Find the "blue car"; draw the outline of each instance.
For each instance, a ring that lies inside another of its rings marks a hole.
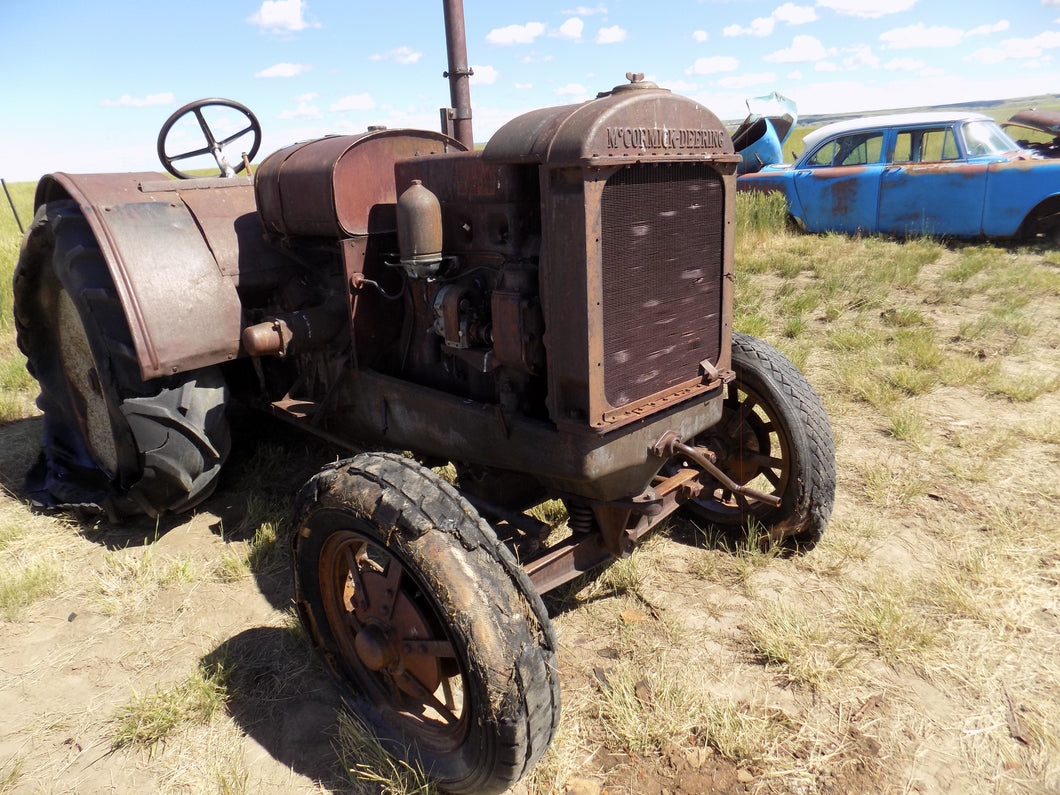
[[[899,235],[933,235],[958,238],[1027,239],[1043,235],[1060,246],[1060,159],[1046,159],[1022,148],[991,118],[983,114],[930,112],[880,116],[844,121],[822,127],[806,135],[804,153],[792,164],[767,166],[757,173],[739,176],[738,191],[782,192],[797,224],[809,232],[881,233]]]

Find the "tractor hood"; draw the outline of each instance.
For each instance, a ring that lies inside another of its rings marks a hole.
[[[715,114],[697,102],[662,89],[650,82],[635,81],[617,87],[586,103],[542,109],[515,118],[497,131],[483,150],[483,157],[488,161],[515,163],[539,163],[558,167],[579,165],[606,166],[654,159],[729,162],[738,163],[728,131]]]

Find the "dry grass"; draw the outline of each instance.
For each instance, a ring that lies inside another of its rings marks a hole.
[[[565,715],[553,745],[518,793],[562,793],[576,777],[606,783],[608,793],[710,791],[694,774],[754,793],[821,792],[1034,793],[1060,790],[1060,528],[1060,253],[1047,250],[791,234],[775,204],[740,204],[736,326],[780,346],[806,373],[826,403],[836,431],[839,478],[836,510],[824,540],[813,552],[793,559],[753,543],[736,548],[683,520],[652,536],[636,554],[548,598],[560,641]],[[9,495],[0,500],[0,694],[8,708],[0,718],[0,792],[186,791],[207,792],[430,792],[418,771],[380,757],[355,721],[336,718],[334,696],[292,620],[283,528],[299,465],[289,446],[248,435],[218,494],[191,518],[119,529],[33,515]],[[4,427],[10,441],[0,470],[13,490],[36,441],[23,420]],[[17,355],[0,367],[0,405],[9,420],[33,415],[24,380],[15,377]],[[538,517],[561,526],[566,512],[558,501],[538,508]]]

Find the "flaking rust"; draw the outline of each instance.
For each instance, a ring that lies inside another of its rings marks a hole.
[[[45,176],[38,187],[38,213],[14,275],[18,342],[40,382],[45,431],[42,455],[27,477],[27,496],[42,508],[96,508],[116,517],[189,510],[211,496],[231,446],[225,408],[238,400],[355,455],[325,467],[302,488],[292,512],[292,561],[298,614],[347,701],[397,754],[420,761],[441,789],[479,795],[504,792],[542,757],[561,720],[556,636],[540,596],[610,560],[633,554],[639,540],[671,515],[737,529],[755,526],[795,550],[811,549],[825,530],[835,494],[834,446],[826,414],[810,384],[774,347],[733,331],[735,195],[739,156],[721,120],[702,103],[670,92],[634,74],[589,102],[534,111],[507,122],[480,148],[473,138],[461,2],[446,0],[445,10],[451,103],[440,131],[380,129],[295,143],[266,156],[248,177],[207,121],[215,110],[245,114],[233,127],[258,137],[261,128],[248,108],[228,100],[202,100],[177,111],[198,120],[221,177],[170,180],[162,173]],[[545,502],[568,517],[560,533],[527,511]],[[170,118],[157,145],[168,170],[193,154],[168,149]]]

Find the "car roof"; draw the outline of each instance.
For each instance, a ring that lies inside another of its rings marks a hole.
[[[973,112],[953,112],[939,111],[876,115],[844,120],[823,126],[807,134],[804,139],[805,152],[809,150],[825,138],[837,134],[892,127],[928,124],[941,124],[962,121],[992,121],[993,119],[985,114]]]

